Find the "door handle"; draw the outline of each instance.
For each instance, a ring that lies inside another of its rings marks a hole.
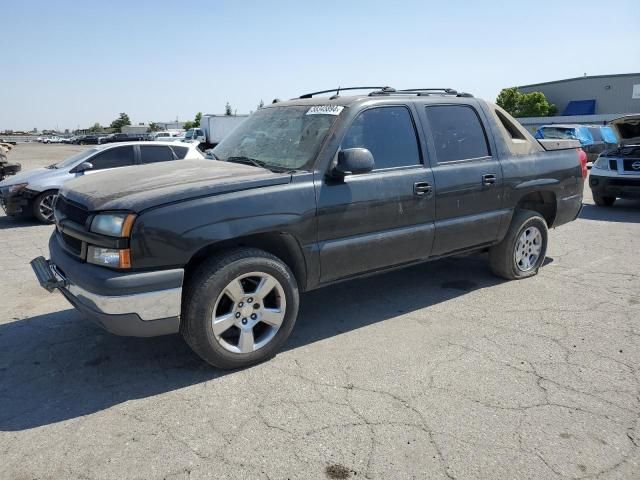
[[[497,179],[495,174],[486,174],[482,175],[482,184],[485,185],[493,185],[496,183]]]
[[[415,183],[414,184],[414,194],[420,196],[425,196],[429,198],[431,197],[433,191],[432,186],[430,183],[426,182],[417,182]]]

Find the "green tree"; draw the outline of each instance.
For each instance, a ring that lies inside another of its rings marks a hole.
[[[96,122],[93,126],[88,129],[91,132],[97,132],[102,131],[103,127],[99,124],[101,123]]]
[[[122,127],[127,125],[131,125],[131,121],[126,113],[122,112],[123,113],[120,113],[118,118],[111,123],[110,128],[112,128],[117,132],[121,132]]]
[[[517,87],[508,88],[502,89],[496,100],[496,104],[501,107],[506,111],[513,116],[517,116],[516,114],[518,110],[518,104],[519,98],[522,94],[518,91]]]
[[[232,108],[229,102],[227,102],[225,106],[225,114],[226,116],[230,116],[234,113],[232,113]]]
[[[192,128],[196,128],[200,127],[200,125],[202,117],[202,112],[198,112],[195,116],[194,120],[185,122],[184,127],[185,130],[188,130]]]
[[[161,129],[161,127],[155,122],[149,122],[149,127],[148,131],[150,132],[154,132],[162,130]]]
[[[554,104],[550,104],[542,92],[538,92],[522,93],[515,87],[503,89],[496,99],[496,104],[504,109],[513,116],[517,118],[526,117],[541,117],[553,115],[558,111]]]

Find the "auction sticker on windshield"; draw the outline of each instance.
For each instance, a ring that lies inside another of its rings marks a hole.
[[[306,113],[306,115],[334,115],[336,116],[340,114],[344,108],[343,106],[331,105],[321,105],[319,106],[314,106],[309,109]]]

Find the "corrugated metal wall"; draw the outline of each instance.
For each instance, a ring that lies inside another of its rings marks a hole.
[[[634,74],[588,77],[584,77],[573,79],[519,87],[520,92],[526,93],[537,91],[543,92],[549,101],[557,105],[559,115],[563,112],[569,101],[596,99],[595,114],[617,114],[640,113],[640,73]],[[634,85],[638,85],[635,90],[639,98],[632,98],[634,90]]]

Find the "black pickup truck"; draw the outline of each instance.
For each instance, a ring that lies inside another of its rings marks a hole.
[[[370,93],[354,96],[309,94],[258,110],[213,150],[216,160],[171,162],[120,169],[66,182],[55,205],[56,228],[49,242],[51,260],[39,257],[31,263],[41,285],[50,291],[57,289],[84,315],[107,330],[118,335],[153,336],[181,332],[188,344],[208,363],[226,369],[246,366],[271,357],[287,339],[296,322],[300,293],[359,276],[460,253],[487,250],[492,271],[506,279],[520,279],[535,275],[545,259],[549,229],[574,220],[580,212],[587,160],[576,141],[537,141],[500,107],[450,89],[426,89],[403,91],[378,87]]]

